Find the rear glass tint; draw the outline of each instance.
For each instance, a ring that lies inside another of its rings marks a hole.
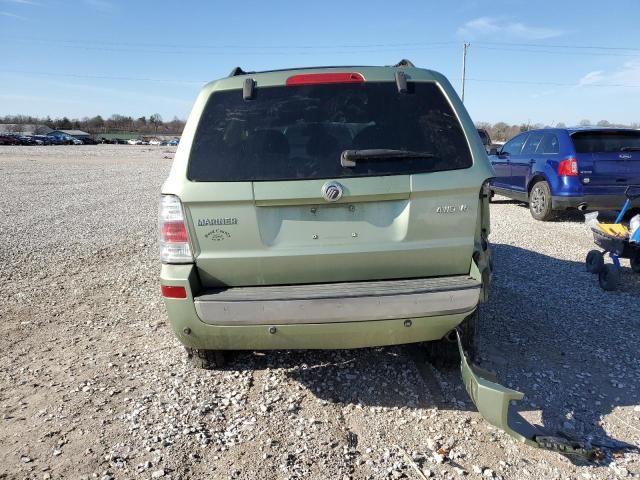
[[[616,132],[599,132],[580,132],[574,133],[571,137],[577,154],[578,153],[594,153],[617,152],[623,151],[626,149],[640,149],[640,131]]]
[[[559,153],[559,142],[557,136],[554,134],[545,134],[537,149],[537,153],[548,154],[554,154]]]
[[[253,100],[244,101],[241,90],[218,91],[211,95],[204,109],[193,141],[188,168],[188,179],[195,181],[262,181],[356,177],[422,173],[467,168],[472,165],[471,154],[462,128],[441,90],[433,83],[410,83],[410,94],[400,94],[393,82],[332,84],[256,88]],[[381,160],[358,160],[355,168],[340,166],[340,152],[350,149],[372,149],[385,148],[429,152],[434,157],[424,158]]]

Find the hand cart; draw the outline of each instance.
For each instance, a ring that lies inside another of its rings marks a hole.
[[[628,186],[625,191],[626,200],[614,223],[608,224],[599,223],[591,227],[595,244],[603,250],[590,250],[586,258],[586,270],[594,274],[598,274],[599,283],[602,289],[609,291],[617,289],[620,277],[620,258],[630,259],[631,268],[636,273],[640,273],[640,227],[632,233],[627,225],[622,224],[622,220],[631,207],[632,202],[640,197],[640,186]],[[609,255],[613,263],[605,265],[604,258],[605,253]]]

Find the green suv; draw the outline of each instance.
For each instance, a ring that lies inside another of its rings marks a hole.
[[[404,61],[388,67],[323,67],[246,73],[237,67],[228,77],[210,83],[201,90],[187,123],[168,178],[162,188],[160,211],[161,287],[172,328],[195,362],[208,369],[220,364],[224,350],[305,349],[340,349],[423,342],[436,359],[458,358],[455,331],[461,333],[463,347],[472,350],[479,302],[486,300],[490,280],[488,180],[493,174],[483,145],[465,108],[445,76]]]

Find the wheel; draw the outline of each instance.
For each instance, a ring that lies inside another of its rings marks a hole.
[[[604,266],[604,256],[600,251],[596,250],[592,250],[587,253],[585,264],[586,262],[586,270],[591,273],[596,274],[602,270]]]
[[[609,264],[604,266],[602,270],[599,273],[599,283],[602,289],[606,291],[612,291],[616,289],[619,281],[620,274],[618,268],[614,265]]]
[[[540,181],[535,183],[531,190],[529,197],[529,207],[532,217],[537,220],[544,221],[551,219],[553,215],[551,194],[549,184],[545,181]]]
[[[630,259],[630,261],[631,267],[634,273],[640,273],[640,249],[637,249],[635,253]]]
[[[428,359],[432,365],[441,367],[456,366],[460,361],[460,357],[456,340],[455,331],[451,331],[442,339],[425,343],[426,353]],[[478,351],[477,344],[479,333],[480,314],[478,307],[472,314],[465,318],[458,328],[460,328],[463,348],[472,360],[477,356]]]
[[[224,356],[222,351],[218,350],[210,350],[186,348],[188,359],[195,367],[208,370],[212,370],[224,366]]]

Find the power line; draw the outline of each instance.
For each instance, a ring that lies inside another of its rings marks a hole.
[[[479,49],[499,51],[503,52],[507,51],[540,54],[546,54],[571,56],[575,55],[584,56],[596,56],[619,57],[638,57],[640,54],[630,54],[605,52],[583,51],[562,52],[562,51],[545,50],[528,48],[505,48],[477,45],[474,43],[475,48]]]
[[[251,55],[262,56],[266,55],[275,56],[290,56],[294,55],[303,56],[307,56],[314,51],[301,49],[296,50],[294,46],[292,51],[285,51],[257,50],[252,47],[247,50],[235,50],[232,52],[215,49],[210,51],[204,50],[209,47],[194,47],[196,50],[168,50],[165,48],[180,48],[178,47],[163,47],[166,49],[159,49],[131,46],[102,46],[80,45],[70,45],[62,44],[57,47],[64,49],[70,49],[90,51],[151,54],[174,55],[240,55],[247,56]],[[368,49],[363,49],[351,50],[347,49],[316,52],[317,53],[337,55],[347,55],[365,53],[395,53],[395,50],[389,49],[384,50],[379,47],[375,47]],[[402,52],[411,51],[416,51],[440,49],[455,49],[459,48],[455,44],[439,45],[434,45],[428,47],[410,46],[401,48]],[[254,47],[257,48],[267,48],[265,47]],[[394,47],[399,50],[401,47]]]
[[[543,48],[554,48],[577,49],[615,50],[640,51],[640,47],[605,46],[585,45],[552,44],[532,43],[523,43],[501,42],[495,42],[479,41],[473,43],[485,45],[508,46]]]
[[[289,51],[314,49],[319,50],[340,48],[345,49],[369,49],[390,48],[447,46],[459,45],[459,42],[452,41],[430,42],[375,43],[355,44],[318,44],[296,45],[292,44],[282,45],[221,44],[200,45],[188,44],[178,44],[150,42],[129,42],[98,40],[84,40],[80,42],[76,39],[56,39],[26,36],[4,36],[8,41],[29,41],[49,44],[66,44],[73,47],[78,47],[90,45],[101,46],[147,48],[155,49],[160,48],[195,50],[256,50],[260,51],[279,50]],[[503,42],[477,41],[473,44],[497,47],[515,47],[580,50],[595,50],[618,51],[640,52],[640,47],[568,44],[532,43]]]
[[[527,85],[554,86],[577,87],[615,87],[636,88],[640,88],[640,84],[636,85],[630,84],[602,83],[587,83],[583,84],[569,83],[547,82],[524,81],[516,80],[481,79],[475,78],[467,78],[467,81],[481,82],[486,83],[522,84]]]
[[[197,50],[229,50],[229,49],[266,51],[271,50],[295,50],[318,49],[337,49],[335,48],[350,49],[393,48],[408,47],[453,46],[459,43],[454,41],[438,42],[423,42],[419,43],[413,42],[399,43],[361,44],[309,45],[266,45],[232,44],[199,45],[189,44],[177,44],[138,42],[119,42],[95,40],[83,40],[81,43],[76,40],[55,39],[32,37],[18,37],[12,36],[6,38],[10,41],[16,41],[44,43],[48,45],[52,44],[69,44],[75,47],[88,45],[143,48],[147,47],[152,48],[163,48]]]
[[[11,74],[76,78],[125,81],[134,81],[151,82],[200,86],[211,80],[160,79],[156,78],[128,77],[120,76],[96,75],[47,72],[29,71],[1,70],[0,74]],[[552,86],[575,87],[611,87],[640,88],[640,84],[604,83],[587,83],[583,84],[552,82],[542,82],[517,80],[485,79],[465,77],[467,81],[486,83],[518,84],[527,85]]]
[[[41,76],[62,77],[73,78],[90,79],[113,80],[135,81],[152,82],[173,84],[194,85],[203,85],[209,81],[178,80],[149,78],[131,77],[113,76],[95,75],[63,73],[24,71],[5,70],[0,72],[0,74],[7,74],[30,75]]]

